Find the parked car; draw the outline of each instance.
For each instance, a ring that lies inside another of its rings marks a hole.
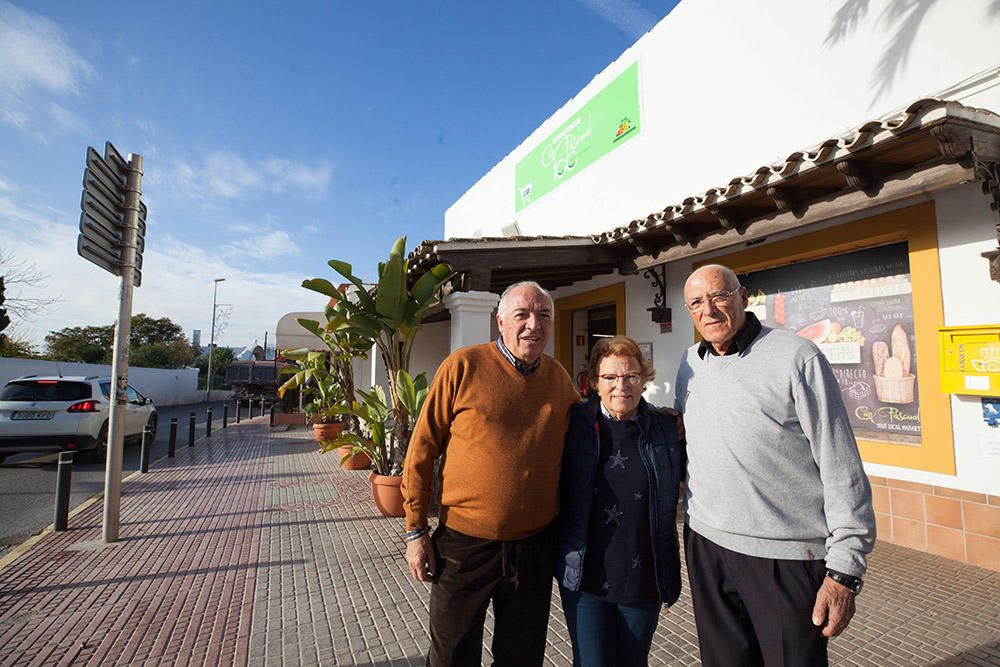
[[[112,379],[106,376],[27,376],[10,380],[0,391],[0,463],[11,453],[42,451],[80,451],[87,462],[99,463],[106,460],[112,389]],[[127,440],[139,440],[145,428],[150,430],[154,438],[157,427],[157,412],[151,401],[129,385],[125,413],[125,436]]]

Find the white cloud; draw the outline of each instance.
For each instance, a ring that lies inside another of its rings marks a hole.
[[[75,132],[85,134],[90,130],[88,124],[80,117],[59,104],[51,103],[49,106],[49,114],[55,124],[56,127],[66,132]]]
[[[173,190],[200,199],[237,199],[256,192],[282,193],[290,190],[305,194],[316,195],[322,194],[328,187],[332,172],[332,165],[321,159],[314,168],[286,159],[271,157],[252,163],[230,151],[217,151],[205,155],[200,165],[175,159],[172,171],[166,178]]]
[[[583,5],[634,39],[640,38],[657,23],[658,18],[634,0],[579,0]]]
[[[15,186],[12,184],[1,175],[0,176],[0,193],[4,192],[11,193],[15,192],[16,190]]]
[[[287,233],[279,230],[268,233],[264,235],[255,234],[250,237],[236,241],[224,247],[223,252],[228,257],[244,257],[258,259],[273,259],[278,257],[301,254],[301,251],[295,243]]]
[[[254,266],[168,236],[147,244],[143,259],[142,287],[134,291],[133,313],[143,312],[158,317],[167,317],[180,324],[189,338],[193,329],[210,330],[213,280],[219,276],[227,279],[219,285],[218,303],[232,306],[226,331],[216,339],[220,344],[237,346],[263,340],[265,330],[272,336],[278,319],[287,312],[322,310],[323,298],[300,287],[302,280],[310,276],[286,272],[266,273]],[[60,297],[60,301],[50,313],[22,326],[19,333],[41,347],[46,333],[63,327],[112,323],[117,315],[118,279],[76,255],[77,228],[74,213],[21,205],[9,196],[0,194],[0,247],[13,249],[19,261],[30,262],[49,276],[46,289],[26,287],[22,296]],[[273,232],[277,245],[281,245],[283,232]]]
[[[43,105],[36,98],[43,96],[78,94],[82,81],[95,76],[95,69],[71,48],[61,28],[43,15],[27,12],[7,2],[0,0],[0,91],[4,99],[4,109],[0,119],[28,132],[37,115],[38,108]],[[78,129],[78,125],[71,123],[68,127],[64,122],[70,118],[64,113],[50,109],[50,117],[64,129]]]

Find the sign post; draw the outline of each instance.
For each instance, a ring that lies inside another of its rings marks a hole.
[[[133,295],[133,288],[141,284],[141,254],[144,244],[146,206],[140,201],[143,160],[141,155],[131,154],[127,161],[109,141],[103,157],[92,148],[88,147],[77,254],[119,277],[119,307],[115,331],[112,365],[113,391],[110,421],[107,436],[108,448],[107,453],[103,521],[103,542],[117,542],[119,534],[121,480],[124,443],[125,411],[127,400],[129,344]]]

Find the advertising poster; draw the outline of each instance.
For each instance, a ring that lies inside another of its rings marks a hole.
[[[640,109],[638,87],[638,63],[633,63],[519,162],[515,165],[515,211],[519,212],[619,146],[624,144],[640,134]]]
[[[828,359],[838,380],[857,438],[919,446],[921,439],[920,407],[918,397],[918,371],[914,354],[912,293],[906,243],[898,243],[750,273],[741,279],[749,294],[749,307],[766,326],[791,331],[815,342]]]

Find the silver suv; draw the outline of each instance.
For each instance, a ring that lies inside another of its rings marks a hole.
[[[42,451],[82,451],[86,462],[101,463],[106,460],[112,381],[108,376],[67,377],[61,376],[26,376],[9,381],[0,391],[0,463],[11,453]],[[127,389],[127,403],[125,413],[125,438],[139,440],[144,429],[150,430],[154,439],[157,426],[157,414],[151,399],[145,397],[129,385]]]

